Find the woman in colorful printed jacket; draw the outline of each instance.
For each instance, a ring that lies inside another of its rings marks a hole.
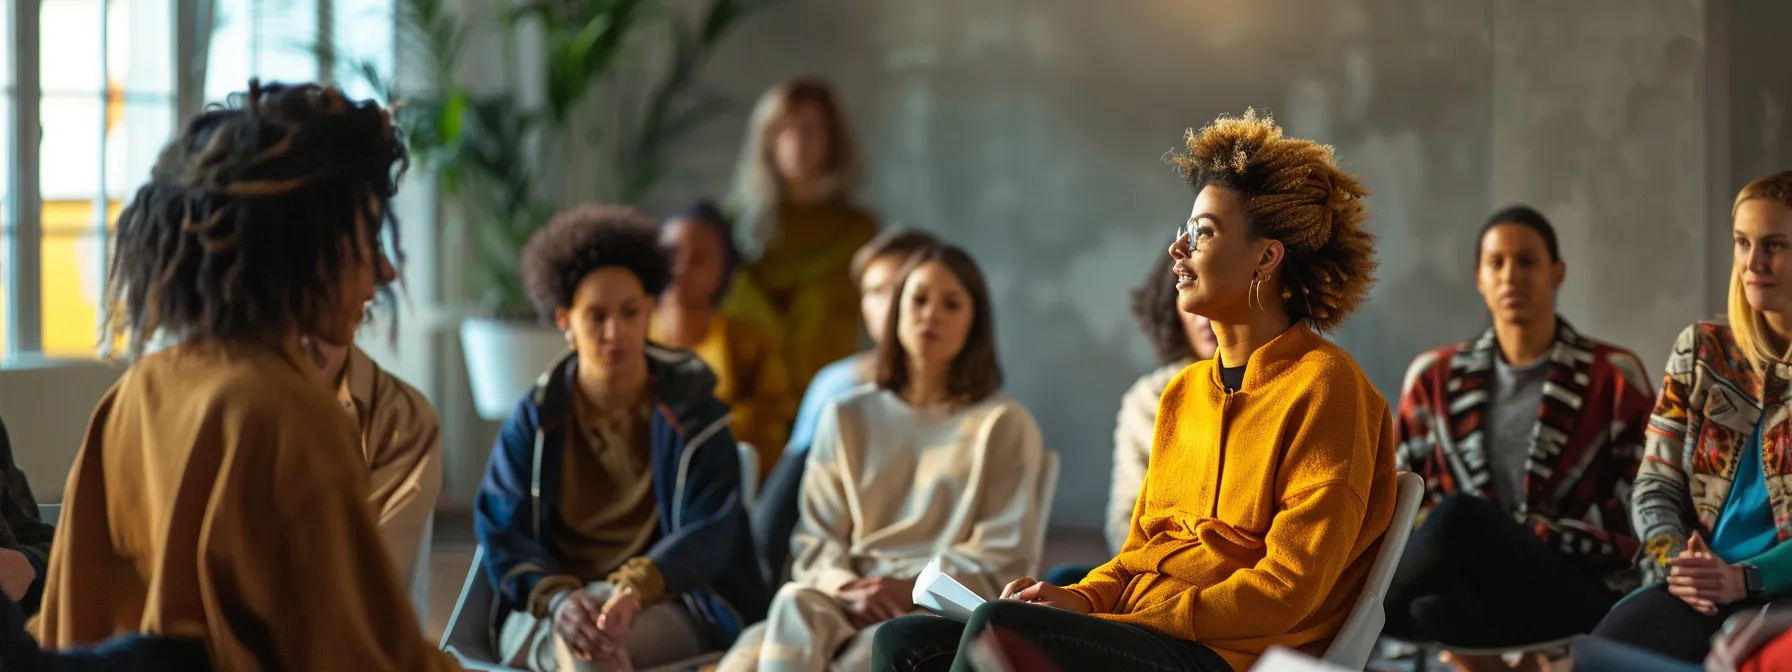
[[[1689,662],[1698,662],[1707,654],[1712,636],[1732,614],[1792,594],[1792,515],[1792,362],[1788,346],[1792,323],[1792,170],[1758,179],[1743,187],[1733,204],[1733,267],[1729,288],[1728,323],[1698,322],[1680,333],[1669,359],[1663,389],[1648,428],[1644,456],[1631,497],[1632,522],[1643,543],[1640,566],[1650,584],[1620,601],[1592,634]]]
[[[1555,295],[1567,275],[1552,225],[1534,209],[1514,205],[1489,217],[1476,244],[1476,283],[1494,324],[1475,340],[1426,352],[1414,360],[1405,379],[1398,421],[1400,466],[1423,476],[1427,485],[1422,524],[1410,539],[1387,596],[1385,634],[1404,640],[1466,648],[1497,649],[1550,642],[1590,631],[1636,579],[1631,564],[1638,544],[1630,533],[1625,496],[1634,477],[1653,394],[1640,360],[1630,351],[1583,336],[1555,313]],[[1455,654],[1458,666],[1473,667],[1463,653]]]

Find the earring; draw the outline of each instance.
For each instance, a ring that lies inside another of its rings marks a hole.
[[[1262,310],[1261,302],[1258,293],[1261,278],[1258,273],[1254,272],[1249,291],[1250,293],[1247,299],[1247,306],[1254,302],[1258,304],[1254,307],[1258,310]]]
[[[1282,299],[1286,300],[1291,298],[1292,294],[1290,290],[1286,289],[1281,293]]]
[[[576,349],[573,332],[570,329],[563,332],[565,340],[569,349]]]

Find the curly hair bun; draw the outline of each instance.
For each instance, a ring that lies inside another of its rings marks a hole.
[[[1196,192],[1209,185],[1236,189],[1242,197],[1255,235],[1280,240],[1289,251],[1283,273],[1290,312],[1310,320],[1321,332],[1338,326],[1362,304],[1375,280],[1374,235],[1362,228],[1368,216],[1361,200],[1369,194],[1358,178],[1337,168],[1333,148],[1307,140],[1287,137],[1272,118],[1250,109],[1241,117],[1222,116],[1198,131],[1191,129],[1185,133],[1187,153],[1172,157]]]

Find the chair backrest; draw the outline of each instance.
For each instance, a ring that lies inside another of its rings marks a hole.
[[[757,450],[752,444],[745,442],[737,442],[737,448],[742,477],[741,485],[742,501],[745,508],[750,511],[756,503],[757,490],[759,485],[759,458]]]
[[[1055,496],[1055,491],[1060,472],[1060,458],[1054,451],[1045,450],[1042,464],[1036,504],[1038,512],[1038,523],[1039,527],[1036,546],[1031,551],[1036,564],[1043,556],[1045,537],[1048,529]],[[1037,573],[1039,567],[1035,566],[1029,573]]]
[[[1383,600],[1410,535],[1424,487],[1423,478],[1410,472],[1399,472],[1397,476],[1397,499],[1393,517],[1384,535],[1363,589],[1350,615],[1324,656],[1325,662],[1358,670],[1366,665],[1385,622]]]
[[[465,669],[485,671],[508,671],[516,669],[500,665],[491,635],[496,604],[494,591],[490,581],[482,572],[484,550],[481,544],[475,551],[466,579],[440,643],[440,648],[458,658]]]
[[[58,523],[60,512],[62,506],[60,502],[53,504],[39,504],[38,509],[40,520],[45,523],[54,526]]]

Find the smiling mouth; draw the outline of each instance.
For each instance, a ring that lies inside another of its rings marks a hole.
[[[1173,274],[1176,279],[1176,287],[1181,288],[1191,287],[1195,284],[1196,278],[1194,274],[1183,267],[1179,265],[1174,267]]]

